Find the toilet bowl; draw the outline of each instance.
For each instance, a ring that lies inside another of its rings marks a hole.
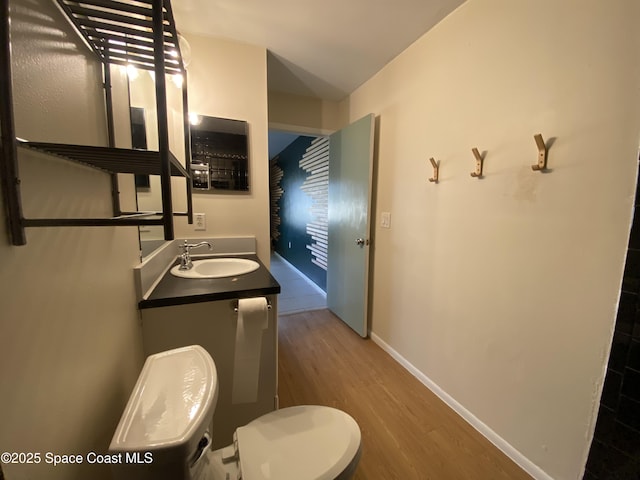
[[[111,441],[109,452],[116,461],[112,465],[114,480],[238,480],[322,480],[347,479],[351,477],[359,461],[361,436],[359,427],[351,416],[332,407],[307,405],[284,408],[266,414],[237,429],[231,445],[212,452],[210,427],[218,395],[217,371],[212,358],[201,346],[193,345],[149,356],[146,361]]]

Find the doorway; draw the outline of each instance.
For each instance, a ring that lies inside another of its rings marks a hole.
[[[374,148],[375,116],[368,114],[326,137],[299,137],[273,158],[270,166],[271,176],[273,249],[327,293],[327,307],[363,338],[368,336],[368,295]]]
[[[279,298],[279,312],[285,314],[322,308],[326,308],[328,200],[328,173],[329,147],[328,136],[312,136],[286,132],[269,131],[270,208],[271,226],[272,273],[281,285],[282,292]]]

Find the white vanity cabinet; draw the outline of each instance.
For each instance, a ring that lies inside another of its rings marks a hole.
[[[277,295],[265,295],[271,307],[268,311],[268,324],[262,335],[257,393],[257,402],[234,404],[232,398],[236,336],[238,314],[235,310],[239,300],[221,300],[141,309],[144,348],[145,356],[174,348],[196,344],[200,345],[208,351],[215,361],[219,382],[218,400],[213,419],[212,439],[214,449],[231,444],[234,431],[239,427],[260,416],[277,408]]]

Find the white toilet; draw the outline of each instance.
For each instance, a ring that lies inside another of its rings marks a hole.
[[[209,431],[218,395],[218,383],[216,367],[210,355],[201,346],[189,346],[149,356],[146,361],[113,437],[109,450],[112,458],[116,460],[113,465],[114,480],[238,480],[320,480],[347,479],[351,477],[359,461],[361,436],[359,427],[353,418],[340,410],[323,406],[301,406],[285,408],[266,414],[237,429],[231,446],[214,451],[210,450],[211,438]]]

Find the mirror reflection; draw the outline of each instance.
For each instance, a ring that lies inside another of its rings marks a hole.
[[[193,194],[226,193],[245,193],[250,191],[249,175],[248,122],[239,120],[219,118],[196,114],[190,114],[192,160],[184,163],[183,131],[183,119],[181,107],[181,88],[168,81],[167,86],[169,117],[169,140],[171,150],[183,163],[191,164]],[[152,73],[144,71],[129,71],[129,96],[132,148],[158,150],[157,117],[155,95],[155,82]],[[137,210],[147,212],[162,211],[160,176],[136,175],[135,179]],[[139,231],[141,254],[142,260],[165,243],[162,226],[140,226]]]
[[[148,148],[147,143],[147,138],[145,114],[145,109],[138,107],[130,107],[131,130],[132,142],[132,148],[145,150]],[[140,226],[139,229],[141,256],[141,260],[165,243],[162,227],[158,226]],[[154,196],[150,194],[151,186],[151,176],[147,175],[135,175],[135,184],[138,206],[140,209],[140,202],[144,203],[145,197],[152,200]],[[157,203],[157,199],[146,202],[154,205]]]
[[[155,94],[155,83],[152,75],[148,72],[128,69],[129,85],[129,95],[132,149],[158,150],[158,139]],[[135,175],[137,211],[162,211],[160,179],[159,175]],[[162,226],[147,226],[139,226],[140,247],[142,260],[165,242],[163,228]]]
[[[191,169],[194,192],[199,193],[203,192],[230,191],[245,192],[249,190],[248,153],[248,122],[193,114],[191,118],[191,148],[192,154]]]

